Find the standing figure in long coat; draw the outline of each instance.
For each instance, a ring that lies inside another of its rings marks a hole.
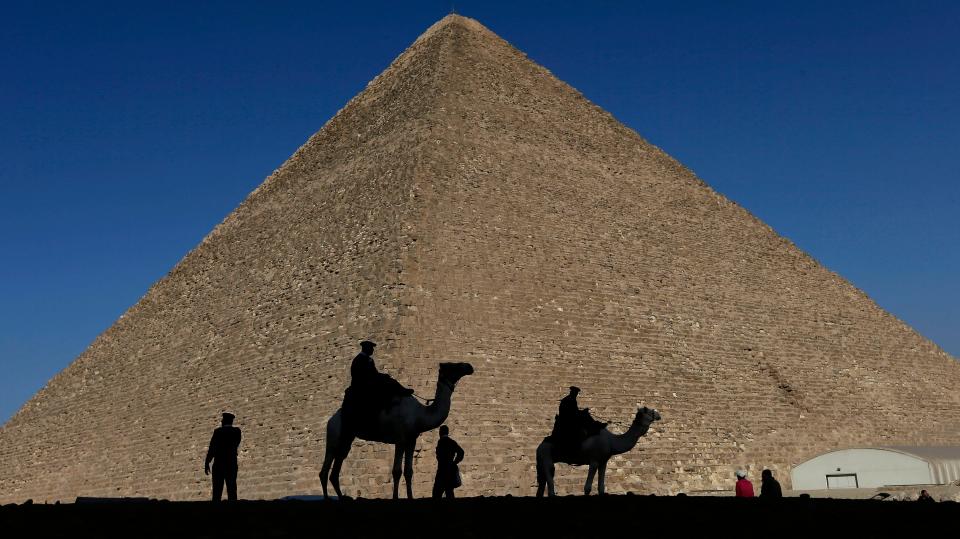
[[[449,435],[449,429],[446,425],[442,425],[439,430],[440,437],[437,443],[436,454],[438,466],[432,493],[433,498],[441,498],[444,494],[449,499],[455,498],[454,489],[461,486],[458,464],[464,459],[464,451]]]

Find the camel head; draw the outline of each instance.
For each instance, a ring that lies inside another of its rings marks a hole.
[[[439,380],[445,382],[454,387],[462,377],[473,374],[474,370],[471,364],[463,362],[461,363],[447,362],[445,363],[440,363],[439,374]]]
[[[659,421],[661,417],[658,411],[647,407],[638,408],[633,424],[642,424],[648,426],[654,422]]]

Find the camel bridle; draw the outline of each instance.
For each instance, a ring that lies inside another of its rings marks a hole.
[[[448,387],[448,388],[452,393],[455,389],[455,382],[450,381],[445,378],[439,379],[439,384],[442,384]],[[434,398],[425,398],[421,396],[416,393],[411,394],[416,398],[422,401],[427,405],[429,405],[436,400],[436,394]]]

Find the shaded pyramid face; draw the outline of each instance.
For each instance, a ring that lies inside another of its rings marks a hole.
[[[458,385],[448,422],[452,435],[465,449],[463,495],[533,494],[534,449],[551,428],[557,403],[571,384],[583,388],[579,401],[618,430],[626,429],[638,403],[658,408],[664,417],[633,450],[609,462],[607,491],[667,492],[730,488],[734,468],[772,468],[788,487],[789,467],[823,450],[854,445],[958,444],[960,367],[953,359],[670,158],[472,19],[450,15],[433,26],[275,172],[162,280],[0,430],[0,501],[71,499],[79,495],[203,499],[210,492],[201,464],[220,411],[232,411],[242,429],[239,487],[241,498],[266,498],[318,492],[325,420],[338,408],[359,340],[376,340],[378,365],[423,395],[432,396],[439,361],[470,361],[477,371]],[[344,467],[342,483],[348,495],[389,496],[392,447],[358,441]],[[426,495],[433,477],[435,432],[428,432],[417,445],[415,494]],[[558,467],[558,491],[579,493],[586,470]]]

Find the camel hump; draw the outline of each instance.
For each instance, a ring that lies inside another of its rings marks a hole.
[[[405,387],[388,375],[380,373],[366,380],[362,383],[353,383],[345,392],[341,411],[344,423],[352,430],[360,432],[368,425],[376,421],[380,413],[393,407],[405,398],[413,394],[413,389]]]
[[[583,442],[589,438],[598,434],[605,429],[608,423],[599,421],[593,418],[588,409],[580,409],[567,415],[561,414],[556,415],[553,431],[549,437],[557,455],[561,456],[564,461],[573,463],[570,459],[575,459]]]

